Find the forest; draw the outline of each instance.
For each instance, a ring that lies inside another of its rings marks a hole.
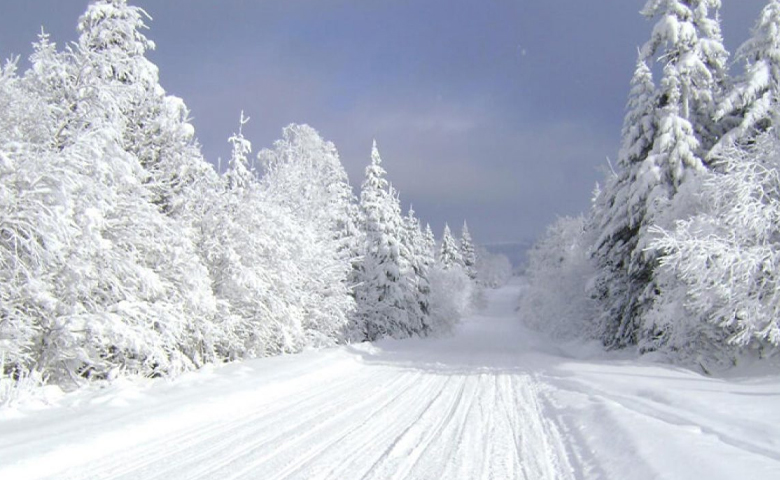
[[[465,222],[458,240],[446,226],[438,245],[430,228],[423,225],[412,210],[402,214],[398,191],[390,184],[375,141],[359,192],[354,192],[334,146],[308,125],[288,125],[274,145],[255,154],[242,132],[248,118],[238,112],[236,133],[228,139],[233,151],[224,171],[218,171],[203,157],[184,100],[167,94],[160,84],[158,69],[146,56],[155,44],[145,36],[147,13],[123,0],[96,0],[78,21],[78,41],[59,49],[46,33],[39,34],[27,71],[18,72],[18,59],[9,59],[0,71],[0,358],[5,389],[20,382],[51,383],[70,390],[91,381],[134,375],[166,378],[211,363],[297,352],[310,348],[380,339],[435,335],[448,331],[479,297],[480,288],[505,282],[511,268],[506,260],[483,252],[478,256]]]
[[[780,346],[780,176],[780,135],[777,130],[780,96],[780,1],[770,0],[760,14],[751,35],[730,60],[721,32],[720,0],[648,0],[641,13],[654,23],[649,40],[640,48],[631,84],[617,163],[595,190],[590,211],[577,218],[561,218],[533,248],[528,272],[531,288],[521,301],[521,314],[529,323],[560,338],[590,338],[600,340],[607,349],[635,349],[649,358],[680,363],[706,372],[735,366],[741,358],[771,358]]]

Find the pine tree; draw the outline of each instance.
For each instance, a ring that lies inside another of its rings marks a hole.
[[[424,233],[424,247],[426,254],[426,258],[430,258],[431,262],[431,265],[435,264],[436,258],[436,244],[435,237],[431,228],[430,224],[426,224],[426,227]]]
[[[712,153],[716,156],[727,145],[734,142],[743,143],[749,141],[759,134],[769,130],[777,123],[777,113],[780,108],[780,0],[770,0],[763,10],[752,32],[752,37],[741,46],[737,53],[737,58],[745,62],[745,73],[729,91],[721,101],[715,115],[715,120],[735,124],[720,141]]]
[[[475,248],[466,222],[464,220],[460,242],[460,251],[465,270],[470,279],[476,280],[477,274],[476,265],[477,261]]]
[[[439,263],[443,269],[446,269],[463,267],[463,261],[458,244],[452,235],[449,226],[445,223],[439,254]]]
[[[602,310],[601,322],[605,343],[613,342],[621,319],[632,316],[640,289],[645,285],[647,272],[643,268],[631,270],[631,259],[636,249],[640,229],[647,210],[647,188],[641,189],[633,188],[644,179],[640,175],[640,167],[651,151],[657,129],[658,115],[656,108],[658,100],[650,69],[643,59],[639,57],[632,82],[622,134],[622,145],[618,158],[618,171],[609,176],[603,189],[596,195],[589,224],[591,230],[599,233],[594,248],[594,255],[598,262],[598,274],[594,283],[592,295],[601,302]]]

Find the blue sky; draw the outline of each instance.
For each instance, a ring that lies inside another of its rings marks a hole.
[[[390,181],[400,190],[403,204],[413,203],[418,215],[440,234],[445,221],[457,227],[467,219],[476,241],[484,243],[535,238],[556,216],[575,214],[588,208],[591,191],[618,147],[626,97],[638,47],[648,39],[653,24],[638,14],[645,0],[391,0],[222,0],[140,0],[130,3],[143,7],[153,18],[147,35],[158,44],[150,58],[160,67],[162,84],[169,93],[182,97],[191,110],[205,156],[213,163],[229,154],[228,137],[237,127],[241,109],[253,119],[244,129],[256,150],[270,146],[288,122],[309,123],[337,145],[354,186],[361,184],[373,137],[377,139]],[[6,0],[0,4],[0,56],[27,55],[42,25],[60,46],[76,38],[75,25],[87,2],[79,0]],[[723,0],[722,19],[727,48],[732,52],[745,40],[765,0]]]

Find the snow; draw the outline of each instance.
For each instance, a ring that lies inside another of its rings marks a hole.
[[[121,379],[103,388],[92,386],[60,397],[51,407],[24,406],[0,416],[0,478],[20,480],[42,478],[73,479],[327,479],[378,478],[527,479],[691,479],[780,479],[780,375],[759,374],[748,368],[732,378],[710,378],[681,368],[638,361],[624,354],[605,354],[598,346],[557,344],[524,328],[513,310],[522,284],[516,282],[488,293],[488,308],[464,321],[452,336],[435,339],[388,340],[204,368],[172,380]]]

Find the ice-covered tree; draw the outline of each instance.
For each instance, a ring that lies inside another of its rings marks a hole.
[[[463,264],[465,270],[470,279],[476,280],[477,276],[476,264],[477,264],[476,252],[468,227],[466,222],[464,220],[460,241],[460,251]]]
[[[731,88],[720,102],[714,120],[736,124],[722,138],[713,152],[716,156],[720,149],[732,142],[742,143],[749,141],[762,132],[770,130],[777,122],[778,109],[780,108],[780,0],[770,0],[763,10],[752,32],[752,37],[741,46],[737,53],[737,59],[745,62],[745,72]]]
[[[438,260],[440,265],[445,269],[454,268],[463,268],[463,259],[461,255],[459,246],[452,234],[448,224],[445,224],[440,247]]]

